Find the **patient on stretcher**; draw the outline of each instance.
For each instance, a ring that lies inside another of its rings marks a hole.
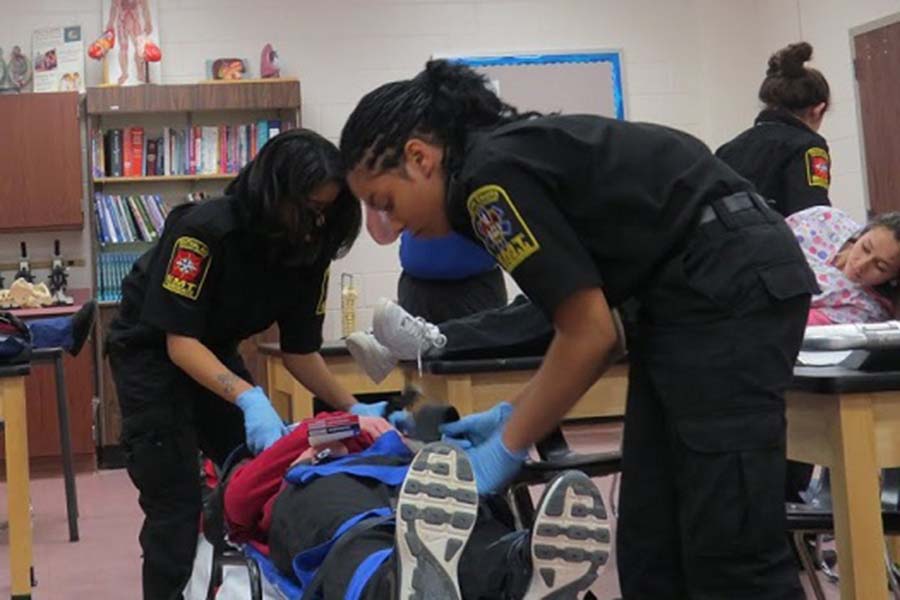
[[[531,530],[516,530],[511,512],[502,497],[478,497],[472,472],[464,451],[442,442],[425,445],[402,437],[382,419],[362,417],[360,434],[316,448],[308,444],[308,428],[316,419],[306,420],[262,454],[235,467],[224,482],[224,515],[230,541],[249,545],[275,567],[264,568],[286,597],[374,599],[397,598],[495,599],[582,598],[608,559],[610,532],[602,498],[591,480],[579,472],[566,472],[547,485]]]

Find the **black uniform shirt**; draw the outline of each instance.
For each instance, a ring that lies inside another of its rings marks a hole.
[[[560,302],[579,289],[601,286],[612,307],[632,296],[679,247],[696,224],[700,207],[715,199],[753,187],[714,156],[703,143],[687,134],[657,125],[625,122],[596,116],[566,115],[524,120],[488,132],[471,134],[463,165],[449,186],[448,207],[453,228],[483,243],[532,300],[551,316]]]
[[[110,342],[112,348],[164,346],[166,332],[196,338],[219,355],[234,352],[238,342],[278,322],[281,347],[287,353],[308,353],[318,350],[321,345],[329,261],[324,259],[313,265],[290,267],[271,265],[258,237],[248,232],[237,209],[238,198],[224,197],[176,208],[169,215],[162,236],[155,246],[138,260],[122,284],[123,295],[119,318],[111,325]]]
[[[831,205],[828,194],[831,167],[828,147],[824,138],[814,131],[788,111],[767,109],[762,111],[756,119],[754,126],[719,148],[715,154],[743,176],[752,182],[763,196],[775,202],[774,209],[786,216],[815,205]]]

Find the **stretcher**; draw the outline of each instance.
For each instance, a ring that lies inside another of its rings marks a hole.
[[[192,577],[184,592],[185,600],[300,600],[303,592],[297,582],[281,573],[267,556],[251,544],[216,550],[205,534],[200,533]],[[580,470],[594,478],[618,473],[621,468],[621,456],[618,451],[586,454],[575,453],[568,447],[561,430],[557,429],[536,446],[539,459],[526,462],[520,475],[510,488],[510,500],[518,522],[525,529],[533,522],[535,513],[529,486],[547,483],[560,472],[572,469]],[[593,597],[589,592],[587,598]]]

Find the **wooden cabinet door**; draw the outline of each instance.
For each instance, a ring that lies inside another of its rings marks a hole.
[[[83,223],[82,206],[82,165],[78,109],[79,97],[76,92],[0,95],[0,230],[80,229]]]
[[[26,393],[29,455],[30,459],[61,456],[57,405],[55,372],[53,363],[32,364],[31,372],[26,378]],[[93,374],[93,356],[92,343],[88,342],[76,358],[65,354],[64,369],[73,456],[91,456],[94,452],[92,399],[94,395]],[[0,458],[3,458],[3,444],[0,443]]]

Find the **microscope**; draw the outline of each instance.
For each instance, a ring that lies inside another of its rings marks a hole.
[[[21,257],[19,261],[19,267],[13,279],[15,280],[21,278],[29,283],[33,283],[35,278],[31,271],[30,264],[27,254],[27,249],[25,241],[20,242]]]
[[[55,305],[70,305],[74,303],[74,299],[66,294],[68,271],[60,252],[60,243],[58,239],[54,241],[54,254],[51,263],[51,268],[48,283],[49,290]]]

